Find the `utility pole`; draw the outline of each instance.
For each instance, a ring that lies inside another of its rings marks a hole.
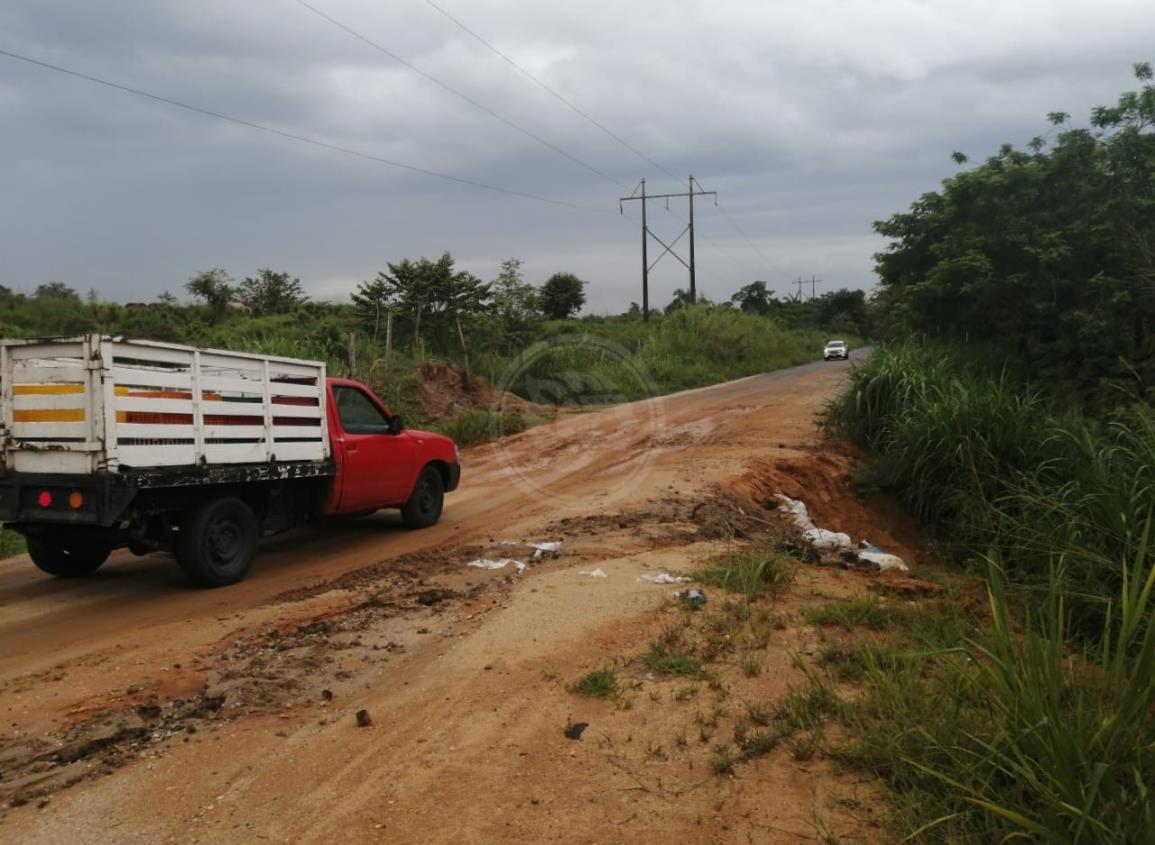
[[[815,291],[816,285],[822,283],[822,280],[817,280],[813,274],[812,276],[811,283],[812,293],[811,298],[812,300],[816,298],[816,294]]]
[[[704,191],[691,174],[689,178],[689,191],[684,193],[658,194],[646,194],[644,178],[640,181],[639,185],[630,196],[619,198],[619,210],[623,212],[623,203],[629,201],[642,201],[642,275],[643,297],[643,319],[648,321],[649,316],[648,277],[650,271],[668,252],[689,270],[690,286],[690,302],[696,302],[696,270],[693,213],[693,197],[698,196],[713,195],[717,204],[717,193],[713,191]],[[647,199],[667,199],[689,197],[689,222],[685,229],[669,244],[648,229],[646,207]],[[689,264],[684,260],[672,248],[687,232],[690,236],[689,245]],[[665,248],[651,265],[648,260],[648,241],[651,237]]]
[[[795,282],[798,288],[796,297],[796,301],[801,302],[802,300],[802,286],[804,281],[800,275],[799,277]]]
[[[696,303],[696,274],[695,251],[693,201],[694,203],[694,178],[690,174],[689,181],[689,221],[688,225],[689,237],[689,264],[690,300],[691,304]]]
[[[648,232],[646,212],[647,208],[644,177],[640,182],[642,209],[642,270],[643,292],[643,320],[648,322],[649,310],[648,285],[648,278],[649,270],[647,254],[648,240]]]

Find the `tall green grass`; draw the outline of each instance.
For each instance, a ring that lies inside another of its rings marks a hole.
[[[918,842],[967,843],[1017,841],[1097,845],[1155,842],[1155,717],[1155,630],[1149,625],[1155,578],[1145,539],[1141,539],[1134,559],[1127,564],[1094,648],[1072,649],[1068,644],[1068,609],[1063,594],[1052,586],[1037,612],[1020,624],[1015,621],[1003,568],[992,558],[988,575],[990,622],[962,641],[947,637],[936,643],[918,642],[906,651],[899,642],[865,651],[864,692],[842,705],[843,739],[832,753],[846,765],[873,772],[892,789],[894,831]],[[936,615],[940,609],[927,606],[922,612]]]
[[[1155,413],[1145,405],[1122,409],[1106,421],[1054,409],[1039,393],[983,360],[951,348],[908,344],[880,349],[852,374],[850,388],[827,408],[825,425],[869,448],[876,455],[865,474],[868,481],[894,493],[964,559],[994,550],[1001,554],[1013,579],[1042,589],[1054,575],[1076,614],[1075,630],[1094,636],[1122,579],[1122,562],[1135,558],[1141,528],[1155,507]]]

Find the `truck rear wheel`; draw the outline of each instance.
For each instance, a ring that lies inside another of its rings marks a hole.
[[[178,563],[191,583],[203,587],[218,587],[235,583],[243,579],[251,567],[259,539],[259,523],[251,508],[239,498],[227,497],[212,500],[198,507],[187,516],[181,525],[175,549]]]
[[[427,466],[421,471],[410,498],[401,509],[404,524],[406,528],[417,529],[432,526],[438,522],[442,512],[444,500],[444,484],[441,474],[435,467]]]
[[[97,542],[73,532],[62,532],[61,536],[28,536],[27,541],[28,552],[34,564],[41,570],[54,576],[67,578],[88,576],[96,572],[107,559],[111,551],[111,546],[105,542]]]

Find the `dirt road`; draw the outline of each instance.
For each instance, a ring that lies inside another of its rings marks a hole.
[[[763,761],[732,780],[714,778],[679,735],[704,705],[674,703],[676,690],[640,672],[632,706],[577,699],[565,685],[587,670],[613,662],[660,626],[671,588],[637,580],[639,574],[692,569],[723,545],[730,528],[702,511],[721,486],[737,484],[756,464],[769,473],[815,460],[815,412],[843,381],[848,364],[818,363],[651,401],[580,414],[463,453],[464,479],[436,529],[406,533],[390,513],[304,531],[268,542],[249,581],[218,591],[190,591],[169,558],[117,556],[91,581],[53,581],[20,557],[0,562],[0,802],[0,840],[25,843],[151,842],[768,842],[813,840],[826,812],[835,826],[848,824],[829,802],[854,803],[854,787],[816,764],[811,778],[795,764]],[[782,691],[792,672],[786,646],[804,648],[808,632],[791,630],[760,676],[736,682],[731,701]],[[472,559],[506,557],[531,564],[524,574],[466,567]],[[524,541],[563,541],[558,554],[535,562]],[[591,725],[582,741],[566,740],[562,728],[579,719]],[[827,490],[811,506],[818,517],[836,519],[830,496]],[[910,555],[900,532],[877,538]],[[362,709],[372,724],[359,728],[354,714]],[[608,577],[581,575],[599,567]]]

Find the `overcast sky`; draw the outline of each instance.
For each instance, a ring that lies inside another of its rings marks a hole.
[[[1155,14],[1149,0],[868,0],[746,0],[739,2],[436,0],[446,11],[679,180],[673,179],[572,111],[423,0],[308,0],[322,12],[586,165],[561,155],[423,78],[294,0],[4,0],[0,5],[0,49],[315,140],[447,175],[580,206],[557,205],[424,176],[184,110],[0,56],[0,284],[27,291],[50,279],[115,300],[149,300],[167,289],[180,294],[189,275],[218,265],[239,278],[266,266],[294,273],[317,298],[340,299],[390,261],[451,251],[461,266],[489,280],[506,257],[523,258],[527,279],[538,284],[555,271],[572,271],[588,281],[589,311],[617,311],[640,298],[640,206],[631,202],[619,217],[617,200],[645,177],[650,193],[684,191],[689,173],[720,199],[696,201],[699,289],[718,300],[755,278],[786,294],[791,279],[818,275],[825,289],[872,286],[873,220],[901,210],[956,169],[948,154],[958,148],[974,159],[1048,131],[1045,113],[1062,109],[1084,124],[1090,108],[1132,87],[1131,63],[1155,58]],[[685,225],[685,199],[648,206],[655,232],[669,242]],[[651,278],[651,302],[663,305],[688,274],[667,255]]]

